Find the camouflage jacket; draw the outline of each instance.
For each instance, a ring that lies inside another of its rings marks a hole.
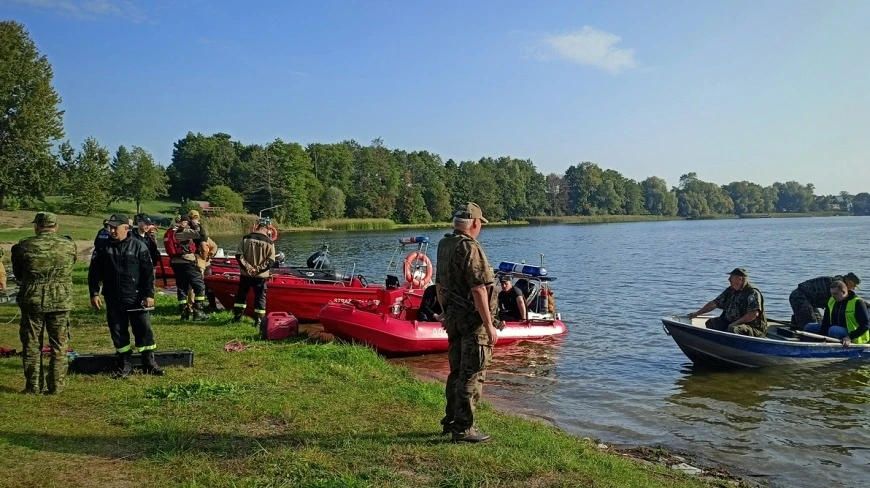
[[[805,296],[815,308],[827,308],[828,300],[831,296],[830,291],[831,284],[835,281],[842,280],[842,276],[827,276],[811,279],[803,282],[798,285],[797,290]]]
[[[497,295],[493,291],[494,276],[487,257],[478,241],[457,230],[447,235],[438,243],[436,285],[440,285],[444,305],[448,334],[453,329],[461,332],[473,326],[482,324],[482,319],[474,306],[471,289],[482,284],[487,287],[491,314],[494,319],[497,306]]]
[[[764,308],[764,301],[761,292],[751,284],[747,283],[741,290],[734,290],[731,286],[726,289],[714,300],[718,307],[724,310],[720,316],[729,322],[733,322],[739,319],[751,311],[760,311],[759,315],[752,321],[747,324],[756,328],[767,328],[767,323]]]
[[[35,313],[67,311],[72,309],[72,269],[76,259],[77,247],[72,241],[53,232],[44,232],[35,236],[23,239],[11,249],[11,259],[13,272],[20,285],[17,299],[18,305]]]

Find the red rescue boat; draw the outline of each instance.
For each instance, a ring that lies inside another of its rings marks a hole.
[[[383,285],[369,285],[362,275],[343,276],[331,270],[295,269],[293,274],[276,274],[270,277],[267,286],[266,312],[286,312],[292,314],[301,321],[317,321],[320,309],[328,302],[335,299],[347,301],[356,300],[378,300],[378,290],[383,289]],[[235,272],[209,275],[205,277],[206,285],[225,308],[231,310],[234,304],[239,282],[239,274]],[[245,314],[253,316],[253,293],[248,293]]]
[[[376,302],[329,302],[321,311],[319,317],[325,331],[347,341],[364,343],[387,355],[412,355],[444,352],[448,350],[447,334],[439,321],[417,321],[421,299],[421,290],[380,290]],[[542,304],[545,313],[529,312],[529,321],[505,321],[496,346],[505,346],[524,340],[538,340],[563,334],[568,330],[555,312],[547,312],[547,293],[542,302],[538,302],[539,294],[530,300]]]

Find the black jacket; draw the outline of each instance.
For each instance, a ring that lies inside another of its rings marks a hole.
[[[108,302],[120,302],[126,305],[138,305],[144,298],[154,298],[154,268],[149,251],[145,243],[133,236],[131,232],[124,241],[106,240],[94,249],[91,259],[88,276],[89,292],[91,297],[99,295],[102,283],[102,294]]]
[[[855,291],[850,291],[846,299],[842,301],[834,303],[832,315],[826,304],[822,327],[822,334],[826,336],[831,326],[838,326],[846,328],[846,307],[848,302],[856,297]],[[858,323],[858,328],[848,334],[851,340],[856,339],[867,332],[870,319],[866,305],[863,301],[859,299],[855,307],[855,317]]]
[[[145,243],[151,257],[152,264],[156,265],[160,261],[161,257],[160,254],[155,237],[152,233],[147,233],[143,236],[139,235],[138,230],[132,228],[130,233],[134,236],[133,237]]]

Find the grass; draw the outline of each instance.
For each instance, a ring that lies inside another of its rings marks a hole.
[[[117,380],[107,375],[68,375],[67,391],[56,397],[20,395],[23,382],[20,358],[0,359],[0,460],[1,486],[175,486],[198,487],[551,487],[708,486],[703,482],[670,470],[599,451],[595,445],[545,425],[496,412],[485,402],[478,411],[479,422],[495,439],[486,445],[454,445],[441,436],[438,422],[444,409],[443,385],[416,379],[408,370],[392,366],[367,348],[331,343],[318,343],[301,336],[273,344],[256,340],[251,323],[231,324],[229,313],[220,313],[204,324],[177,321],[172,297],[159,297],[154,326],[159,350],[192,349],[195,353],[194,368],[167,368],[167,377],[134,374],[129,380]],[[80,265],[75,272],[76,309],[72,314],[72,346],[80,353],[112,352],[103,314],[86,307],[85,270]],[[0,327],[0,345],[18,347],[17,326]],[[18,312],[14,304],[0,304],[0,323],[14,323]],[[243,352],[223,352],[223,344],[237,338],[250,346]]]

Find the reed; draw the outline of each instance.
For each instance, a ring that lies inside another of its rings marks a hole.
[[[239,213],[223,213],[223,214],[211,216],[203,216],[203,223],[207,231],[211,235],[243,235],[250,232],[251,225],[257,222],[258,218],[256,215]]]
[[[530,225],[557,224],[596,224],[607,223],[630,222],[662,221],[677,220],[682,220],[682,217],[672,216],[648,215],[595,215],[593,216],[541,216],[529,217],[526,219]]]
[[[326,219],[317,222],[316,225],[326,229],[334,230],[351,231],[386,230],[391,230],[397,228],[395,222],[389,219]]]

